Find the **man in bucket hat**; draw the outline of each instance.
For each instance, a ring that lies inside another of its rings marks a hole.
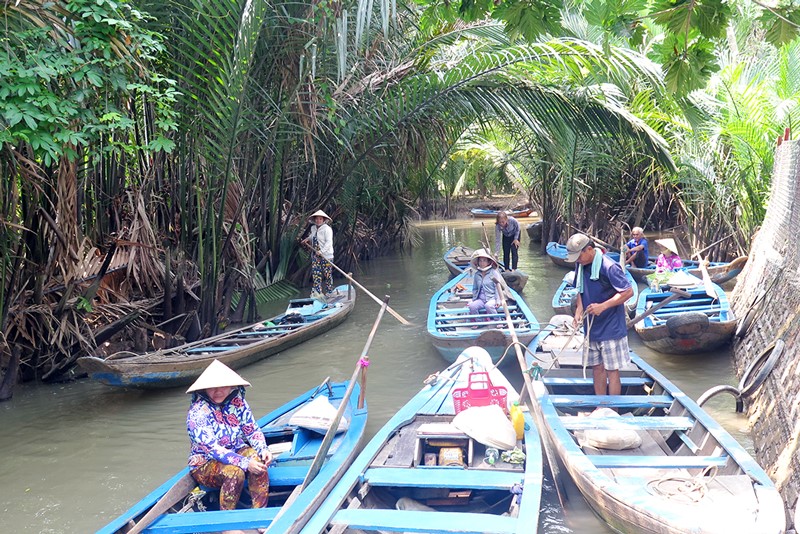
[[[308,220],[312,225],[309,231],[309,235],[302,242],[306,245],[310,244],[312,249],[312,294],[315,293],[323,297],[333,290],[332,262],[334,258],[333,237],[333,231],[329,225],[332,220],[324,211],[319,210],[309,216]]]
[[[214,488],[220,488],[220,510],[234,510],[240,498],[246,475],[253,508],[263,508],[267,506],[269,490],[269,478],[267,468],[272,459],[263,434],[258,426],[244,397],[244,387],[251,385],[234,371],[218,360],[214,360],[186,392],[193,394],[187,417],[187,429],[192,444],[188,463],[193,477],[200,484]]]
[[[573,323],[577,326],[583,320],[584,331],[589,343],[586,365],[592,367],[595,395],[617,395],[621,393],[620,369],[631,362],[627,337],[626,314],[624,304],[633,294],[633,290],[620,265],[603,254],[586,235],[578,233],[570,237],[567,243],[567,261],[576,263],[575,284],[577,290],[576,309]]]

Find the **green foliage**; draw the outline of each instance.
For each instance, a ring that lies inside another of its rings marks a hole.
[[[798,36],[798,28],[800,28],[800,6],[790,4],[781,17],[777,17],[772,13],[768,11],[764,11],[759,21],[766,27],[765,37],[767,41],[776,46],[787,44],[793,40]]]
[[[697,32],[705,38],[715,38],[723,34],[727,21],[730,16],[730,6],[725,0],[659,0],[653,3],[654,21],[663,25],[669,32],[686,35],[693,32]]]
[[[688,42],[683,35],[673,34],[667,36],[662,44],[654,46],[654,51],[660,58],[666,70],[665,83],[668,91],[678,97],[684,96],[696,89],[700,89],[704,87],[713,73],[719,70],[713,44],[709,41],[700,37]]]

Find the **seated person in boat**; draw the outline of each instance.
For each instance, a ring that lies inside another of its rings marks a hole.
[[[593,370],[593,382],[595,395],[619,395],[621,391],[620,370],[631,362],[628,346],[625,303],[633,294],[633,290],[620,264],[610,259],[597,248],[588,236],[578,233],[570,237],[567,243],[567,261],[576,262],[575,285],[577,290],[576,309],[573,322],[576,327],[582,320],[589,344],[587,363]]]
[[[633,265],[642,269],[647,266],[649,259],[648,241],[644,236],[642,227],[634,227],[631,231],[631,238],[626,244],[626,265]]]
[[[475,270],[472,289],[473,299],[468,305],[470,315],[476,315],[484,311],[489,314],[496,314],[498,306],[500,302],[497,292],[497,283],[503,284],[503,280],[496,261],[486,249],[477,249],[472,256],[471,263]]]
[[[677,246],[674,239],[670,238],[665,238],[654,241],[662,247],[662,252],[658,257],[656,263],[656,273],[670,272],[683,267],[682,259],[680,257],[678,253]]]
[[[269,478],[267,467],[272,459],[263,434],[259,428],[244,397],[244,387],[251,384],[218,360],[214,360],[187,391],[193,395],[187,418],[187,429],[192,444],[188,462],[192,477],[202,485],[220,489],[220,510],[231,510],[236,508],[247,476],[247,480],[253,508],[267,507],[269,488]]]

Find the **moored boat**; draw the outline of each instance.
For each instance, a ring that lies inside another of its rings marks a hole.
[[[77,360],[78,365],[94,379],[108,385],[145,388],[163,388],[188,384],[198,377],[211,361],[218,359],[233,369],[240,368],[307,340],[329,330],[344,321],[353,310],[355,303],[355,291],[350,285],[340,285],[328,296],[326,301],[314,298],[292,299],[284,313],[266,320],[214,336],[172,348],[159,350],[139,355],[129,352],[115,353],[104,359],[96,357],[82,357]]]
[[[484,219],[494,218],[502,211],[498,210],[474,208],[469,211],[474,218],[486,218]],[[534,211],[531,209],[523,209],[521,210],[503,210],[508,215],[516,218],[529,216]]]
[[[553,263],[558,266],[570,269],[574,269],[575,265],[574,262],[567,262],[567,250],[565,245],[555,242],[549,242],[546,246],[546,253]]]
[[[543,221],[538,221],[528,225],[526,228],[526,231],[529,237],[532,242],[541,242],[542,238],[542,233]]]
[[[301,532],[305,533],[338,532],[346,533],[381,532],[471,533],[535,533],[538,527],[543,475],[541,446],[536,426],[528,413],[523,414],[525,423],[522,438],[516,445],[523,454],[500,455],[493,464],[485,460],[494,454],[487,450],[501,432],[492,433],[496,419],[487,417],[468,431],[458,420],[481,408],[477,396],[496,405],[489,410],[493,417],[496,413],[509,424],[501,409],[510,405],[516,395],[505,377],[492,365],[488,355],[475,346],[466,350],[455,363],[426,381],[426,385],[382,427],[365,447]],[[467,399],[474,406],[458,413]],[[478,383],[489,387],[473,388]]]
[[[433,295],[430,302],[427,323],[427,330],[434,346],[447,361],[454,362],[460,353],[469,346],[477,345],[487,350],[496,363],[501,359],[512,342],[512,336],[507,326],[505,314],[500,308],[496,314],[485,314],[471,315],[467,306],[472,299],[472,272],[467,270],[449,281]],[[527,345],[539,331],[539,325],[533,313],[522,298],[513,289],[509,289],[510,297],[508,301],[510,315],[519,340]]]
[[[731,269],[731,262],[710,262],[706,268],[713,283],[721,282],[723,283],[734,278],[741,270],[740,266],[737,270]],[[634,279],[642,283],[648,283],[648,277],[656,273],[656,269],[655,258],[651,257],[646,267],[638,267],[630,265],[628,267]],[[696,277],[701,277],[702,274],[699,262],[694,260],[683,260],[683,268],[681,270]]]
[[[538,359],[549,362],[548,369],[535,384],[544,419],[542,434],[591,507],[614,531],[627,532],[728,534],[732,532],[771,533],[785,532],[785,513],[782,499],[772,481],[745,449],[701,408],[656,370],[633,353],[632,364],[621,371],[622,391],[620,395],[594,395],[591,375],[585,378],[578,359],[576,365],[562,366],[561,357],[552,364],[553,354],[539,354]]]
[[[450,273],[454,276],[461,274],[466,269],[470,267],[470,260],[475,249],[470,248],[462,245],[458,245],[446,251],[444,255],[444,261]],[[518,269],[514,271],[505,270],[501,264],[499,268],[504,279],[509,287],[517,292],[521,292],[524,288],[528,280],[528,275]]]
[[[358,408],[359,386],[355,383],[343,416],[347,421],[346,429],[334,437],[324,463],[316,476],[301,491],[297,490],[303,483],[324,438],[319,429],[313,430],[299,426],[292,420],[293,416],[310,403],[324,399],[337,409],[341,405],[348,383],[326,383],[308,391],[257,420],[274,458],[269,468],[270,488],[269,507],[257,509],[247,508],[223,511],[218,510],[218,491],[197,488],[187,466],[109,524],[99,530],[97,534],[123,534],[130,531],[139,520],[155,507],[168,506],[165,510],[158,512],[144,532],[150,533],[165,532],[212,532],[269,527],[274,520],[300,528],[310,517],[356,456],[356,452],[366,426],[367,407]]]
[[[663,306],[637,323],[634,328],[645,345],[660,352],[675,354],[686,354],[713,350],[729,342],[736,328],[737,321],[723,289],[712,282],[710,289],[715,296],[709,296],[706,291],[706,286],[701,283],[685,289],[691,294],[689,298],[680,298]],[[650,287],[641,291],[635,314],[639,315],[668,298],[673,293],[660,291],[654,292]]]
[[[552,306],[556,314],[565,314],[570,315],[574,314],[573,302],[577,295],[577,291],[573,284],[574,275],[574,271],[565,274],[560,285],[556,290],[552,299]],[[633,290],[633,294],[625,303],[626,310],[629,315],[635,310],[638,300],[639,292],[638,284],[626,269],[625,271],[626,277],[630,283]]]

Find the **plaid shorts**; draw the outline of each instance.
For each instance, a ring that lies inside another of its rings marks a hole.
[[[590,341],[589,346],[587,360],[587,366],[594,366],[602,363],[605,369],[610,371],[619,370],[631,362],[630,353],[627,336],[615,340],[595,341]]]

